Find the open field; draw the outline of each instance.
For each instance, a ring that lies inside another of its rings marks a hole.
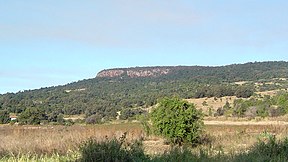
[[[102,140],[106,138],[111,138],[115,137],[118,138],[122,136],[124,132],[128,132],[127,139],[134,140],[142,138],[144,134],[139,124],[128,123],[130,124],[97,125],[95,126],[83,126],[79,125],[69,126],[68,127],[64,126],[16,126],[4,125],[0,126],[0,156],[7,155],[29,154],[44,155],[51,155],[55,154],[64,155],[71,152],[77,152],[80,144],[89,138],[94,138],[98,140]]]
[[[123,135],[124,132],[127,132],[127,140],[130,141],[143,139],[144,149],[147,154],[160,154],[169,149],[169,145],[165,144],[164,140],[158,137],[146,136],[139,123],[121,123],[123,124],[89,125],[59,126],[16,126],[4,125],[0,126],[0,157],[7,155],[13,156],[21,154],[43,156],[55,156],[55,154],[61,156],[69,156],[73,159],[77,159],[79,148],[82,142],[90,138],[94,138],[98,140],[102,140],[108,138],[110,139],[114,137],[119,138]],[[225,122],[221,121],[206,121],[205,132],[209,140],[208,144],[199,147],[196,150],[200,148],[208,148],[226,153],[232,152],[236,153],[240,151],[247,150],[259,139],[261,133],[265,132],[275,135],[277,139],[282,139],[288,136],[288,130],[287,123],[283,122],[267,122],[229,121]]]

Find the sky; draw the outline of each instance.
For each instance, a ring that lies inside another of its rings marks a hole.
[[[76,81],[95,77],[98,72],[104,69],[141,66],[159,66],[196,65],[215,66],[260,61],[288,61],[288,0],[282,0],[182,0],[82,0],[47,0],[43,1],[35,0],[0,0],[0,94],[60,85]]]

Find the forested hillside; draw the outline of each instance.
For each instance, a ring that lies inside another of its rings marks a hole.
[[[283,81],[279,78],[288,78],[288,62],[258,62],[254,63],[238,64],[215,67],[191,66],[161,67],[153,67],[117,69],[103,70],[94,78],[80,81],[61,86],[52,87],[15,93],[11,93],[0,95],[0,110],[6,110],[11,113],[20,113],[29,108],[44,111],[48,119],[56,120],[58,114],[84,114],[88,117],[93,116],[98,118],[111,119],[115,119],[118,111],[122,110],[129,115],[136,113],[138,114],[143,112],[142,108],[148,107],[154,105],[159,98],[175,96],[183,98],[217,97],[233,95],[240,97],[248,97],[252,95],[254,91],[259,91],[275,89],[287,88],[288,84],[276,84]],[[275,79],[275,84],[264,84]],[[239,81],[245,81],[245,84],[234,84]],[[260,86],[255,86],[255,82],[260,83]]]

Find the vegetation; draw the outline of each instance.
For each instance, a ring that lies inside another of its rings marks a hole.
[[[120,118],[121,120],[125,120],[129,119],[130,120],[134,119],[135,120],[137,115],[147,114],[148,113],[144,110],[140,108],[136,108],[132,109],[130,108],[128,109],[123,109],[121,112]]]
[[[284,142],[288,132],[287,125],[272,125],[268,123],[265,125],[233,125],[209,125],[205,127],[205,132],[210,134],[212,141],[206,145],[201,145],[197,148],[186,148],[180,149],[176,147],[171,150],[169,146],[162,142],[159,138],[153,137],[144,137],[143,131],[139,123],[124,123],[126,124],[92,125],[83,126],[75,125],[67,127],[59,125],[50,127],[46,126],[17,126],[5,125],[0,127],[0,161],[74,161],[82,159],[82,153],[78,148],[84,148],[89,146],[93,151],[93,148],[109,148],[113,149],[116,147],[110,147],[113,140],[115,145],[122,144],[120,149],[129,149],[125,152],[136,157],[136,154],[129,152],[130,146],[135,146],[135,150],[144,150],[145,157],[138,156],[142,158],[148,157],[148,161],[171,161],[185,159],[195,159],[198,161],[252,161],[262,161],[266,158],[277,159],[275,155],[280,159],[281,155],[283,160],[277,161],[286,161],[283,156],[287,156],[287,153],[283,155],[284,151],[287,147],[287,142]],[[119,139],[127,131],[125,142],[121,144]],[[274,141],[275,145],[271,145],[268,141],[275,138],[273,134],[277,134],[277,140]],[[269,149],[278,150],[270,154],[264,154],[265,148],[268,153]],[[86,145],[89,141],[93,141],[92,146]],[[140,143],[144,138],[143,147]],[[125,156],[119,153],[117,156]],[[258,154],[259,150],[264,151]],[[139,153],[140,155],[141,151],[136,151]],[[249,153],[253,150],[254,153]],[[110,145],[109,147],[104,145]],[[261,147],[257,150],[260,145]]]
[[[35,155],[25,154],[27,155],[20,154],[18,155],[14,155],[10,156],[0,157],[0,161],[7,162],[66,162],[71,161],[69,162],[76,161],[78,157],[72,154],[66,155],[64,156],[56,154],[49,156],[44,156],[46,155],[41,156]]]
[[[85,142],[81,146],[80,157],[73,155],[61,156],[57,155],[49,156],[21,155],[9,157],[4,157],[0,158],[1,161],[51,161],[55,162],[66,161],[77,161],[81,162],[102,161],[132,161],[155,162],[163,162],[186,161],[195,161],[232,162],[247,162],[254,161],[258,162],[267,161],[287,161],[288,159],[287,153],[288,143],[288,138],[282,141],[278,141],[275,139],[271,139],[266,142],[259,142],[250,148],[250,152],[241,152],[238,154],[224,154],[223,152],[219,152],[216,154],[210,154],[214,151],[210,149],[201,150],[199,153],[193,153],[190,149],[186,147],[182,148],[175,147],[161,155],[151,156],[145,154],[142,146],[140,142],[132,143],[128,149],[125,145],[123,148],[123,143],[120,141],[115,139],[102,142],[99,142],[95,140],[89,140]]]
[[[0,124],[6,124],[10,122],[10,116],[8,111],[6,110],[0,110]]]
[[[277,141],[275,137],[275,136],[266,133],[266,139],[265,141],[261,141],[261,140],[252,147],[249,152],[243,152],[238,155],[234,156],[233,159],[235,161],[248,161],[288,161],[288,153],[287,155],[288,149],[288,138],[285,138],[285,139],[281,141]]]
[[[94,139],[89,139],[88,141],[84,142],[80,148],[81,157],[80,162],[89,162],[93,161],[97,162],[104,161],[110,162],[123,161],[127,162],[142,161],[146,161],[149,159],[147,155],[144,154],[144,149],[143,151],[142,143],[137,141],[130,144],[124,143],[126,138],[126,134],[122,134],[124,135],[118,140],[114,138],[110,140],[108,139],[105,140],[100,142]]]
[[[156,134],[162,136],[166,138],[173,143],[178,144],[188,143],[195,144],[199,142],[204,124],[203,123],[203,115],[200,111],[196,109],[194,105],[176,98],[171,99],[165,98],[160,102],[156,108],[152,111],[151,116],[152,125]]]
[[[220,116],[224,115],[228,116],[245,117],[252,117],[252,118],[257,116],[264,117],[275,117],[283,115],[288,113],[288,93],[280,91],[277,95],[273,96],[255,96],[249,99],[236,99],[233,104],[233,106],[231,106],[228,101],[226,104],[222,107],[224,108],[219,108],[215,114],[215,116]]]
[[[288,78],[288,62],[265,62],[257,63],[238,64],[218,67],[182,66],[176,67],[166,67],[171,69],[168,75],[162,75],[154,77],[132,78],[124,75],[119,77],[105,78],[96,77],[96,78],[84,80],[62,86],[43,88],[36,90],[28,90],[23,92],[11,93],[0,95],[0,110],[6,110],[10,113],[20,114],[28,108],[36,108],[43,111],[46,116],[52,115],[51,122],[57,121],[54,114],[72,115],[77,114],[85,114],[87,118],[96,114],[101,117],[106,121],[113,120],[118,116],[117,112],[123,111],[123,119],[130,118],[143,112],[134,110],[138,108],[146,108],[156,104],[157,100],[164,97],[170,97],[177,96],[180,98],[219,97],[229,95],[235,95],[239,97],[248,97],[256,91],[261,91],[275,89],[288,88],[288,83],[283,80],[274,80],[275,84],[268,84],[272,79],[279,78]],[[123,70],[146,70],[154,67],[146,68],[132,68]],[[248,81],[243,85],[234,84],[236,81]],[[256,82],[261,84],[254,86]]]
[[[44,110],[37,108],[33,107],[29,107],[31,108],[28,108],[20,114],[18,121],[19,119],[20,124],[28,124],[33,125],[40,124],[42,120],[47,120],[47,117]]]
[[[287,153],[288,149],[288,138],[284,139],[284,141],[278,141],[274,138],[269,138],[267,142],[260,141],[250,148],[250,151],[246,152],[242,152],[238,154],[224,154],[223,152],[219,152],[216,154],[210,154],[214,151],[212,149],[200,150],[200,153],[193,153],[189,148],[185,147],[181,148],[175,147],[165,153],[161,155],[153,156],[149,156],[145,155],[141,144],[137,143],[131,144],[130,148],[124,147],[120,147],[123,145],[123,141],[114,139],[110,141],[105,141],[100,143],[96,141],[92,140],[87,140],[81,148],[81,153],[82,157],[79,161],[129,161],[145,161],[158,162],[191,161],[216,161],[223,162],[227,161],[232,162],[269,161],[288,161],[288,155]]]
[[[109,78],[95,78],[72,83],[67,85],[0,95],[0,124],[10,123],[10,112],[18,116],[17,121],[21,126],[11,124],[1,125],[0,130],[0,161],[233,161],[288,161],[287,153],[288,143],[287,135],[288,129],[285,122],[276,125],[269,122],[264,125],[221,125],[208,125],[203,128],[203,114],[195,106],[179,99],[186,98],[212,97],[213,103],[220,99],[223,104],[215,113],[210,106],[210,100],[201,100],[200,105],[208,109],[210,114],[240,117],[274,117],[269,119],[287,121],[287,116],[276,117],[288,113],[288,92],[280,91],[277,95],[269,96],[258,95],[254,92],[278,89],[288,89],[288,81],[284,78],[288,78],[288,62],[264,62],[262,63],[250,63],[239,65],[232,65],[220,67],[169,67],[171,70],[169,75],[158,75],[154,77],[138,78],[131,78],[125,75]],[[89,125],[79,125],[67,126],[74,122],[65,117],[74,114],[85,114],[85,122]],[[112,125],[102,123],[116,118],[132,120],[137,119],[144,125],[142,130],[139,123],[116,124]],[[177,146],[170,148],[166,141],[159,137],[150,134],[152,132],[161,135]],[[208,140],[195,148],[187,147],[182,143],[198,144],[200,139]],[[239,96],[233,103],[231,99],[223,102],[221,96]],[[153,105],[157,107],[150,114],[146,113]],[[153,128],[149,127],[149,117],[151,117]],[[49,123],[53,125],[38,126],[41,123]],[[206,137],[202,133],[203,129],[207,133]],[[157,104],[159,98],[165,98]],[[136,69],[150,69],[149,68],[134,68]],[[64,125],[54,125],[59,123]],[[171,98],[175,96],[180,98]]]

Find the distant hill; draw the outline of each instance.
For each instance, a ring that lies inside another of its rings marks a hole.
[[[221,97],[227,95],[239,95],[245,98],[250,92],[280,88],[288,88],[280,85],[270,85],[266,84],[256,87],[254,82],[263,82],[277,78],[288,78],[288,62],[281,61],[279,62],[259,62],[212,67],[206,66],[188,66],[146,67],[125,68],[109,69],[99,72],[95,78],[87,79],[62,86],[44,88],[16,93],[12,93],[0,95],[0,109],[6,109],[14,113],[20,113],[28,107],[38,107],[45,110],[47,114],[55,113],[72,114],[85,114],[89,116],[96,114],[107,119],[112,119],[116,117],[118,111],[127,109],[144,108],[155,104],[159,98],[173,96],[177,96],[183,98],[217,97]],[[246,81],[244,85],[239,85],[234,82]],[[130,111],[127,113],[142,113]]]

